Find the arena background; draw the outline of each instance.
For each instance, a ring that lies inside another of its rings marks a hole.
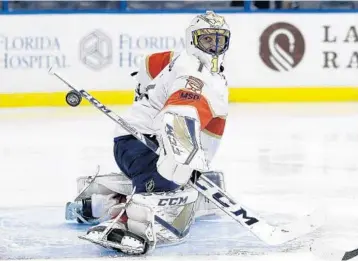
[[[67,87],[46,72],[51,66],[55,67],[57,72],[73,84],[88,91],[105,104],[131,104],[133,99],[134,80],[130,77],[130,73],[136,70],[139,63],[149,53],[168,50],[181,51],[184,47],[184,33],[186,27],[195,14],[203,12],[208,9],[224,15],[232,30],[230,49],[227,54],[226,73],[230,88],[230,102],[345,102],[358,100],[358,47],[358,2],[348,1],[127,1],[1,1],[0,6],[0,107],[43,106],[64,106]],[[83,105],[89,105],[84,100]]]

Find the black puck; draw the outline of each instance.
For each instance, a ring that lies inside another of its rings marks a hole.
[[[73,107],[74,107],[78,106],[81,102],[82,98],[80,94],[76,91],[72,90],[71,91],[67,93],[66,98],[66,100],[67,104]]]

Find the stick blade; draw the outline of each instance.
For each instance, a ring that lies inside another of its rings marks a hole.
[[[269,245],[275,246],[276,245],[280,245],[299,238],[303,236],[307,235],[313,232],[322,226],[323,226],[326,220],[326,214],[321,210],[316,210],[309,214],[302,217],[291,223],[275,227],[270,233],[264,233],[265,230],[266,232],[270,231],[262,227],[261,227],[259,231],[256,231],[260,238]],[[268,227],[268,225],[265,226]]]

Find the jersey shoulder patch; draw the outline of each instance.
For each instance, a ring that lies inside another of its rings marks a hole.
[[[155,53],[147,56],[146,59],[146,68],[148,76],[152,79],[153,79],[170,63],[173,57],[174,53],[175,52],[170,51],[166,51],[166,52]]]

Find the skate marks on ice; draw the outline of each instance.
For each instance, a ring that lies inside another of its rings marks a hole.
[[[337,247],[335,244],[328,244],[322,240],[317,240],[315,241],[314,241],[310,248],[310,251],[314,254],[322,259],[329,261],[339,261],[358,260],[358,248],[350,249]]]
[[[21,209],[9,208],[4,208],[0,209],[0,259],[32,259],[79,258],[102,257],[112,257],[121,256],[120,253],[100,247],[80,239],[78,237],[86,232],[89,226],[75,223],[66,223],[64,217],[64,207],[34,207]],[[153,256],[174,255],[238,255],[242,256],[263,255],[270,253],[290,252],[307,251],[311,238],[314,234],[299,239],[280,246],[272,247],[266,245],[257,239],[231,219],[227,219],[223,217],[208,217],[196,221],[192,228],[187,241],[179,245],[158,247],[151,255]]]
[[[39,258],[49,258],[74,257],[77,255],[91,256],[85,253],[94,251],[77,239],[77,234],[85,231],[85,227],[82,227],[71,224],[67,224],[62,221],[64,213],[60,207],[51,207],[37,208],[16,209],[8,208],[4,209],[0,209],[0,231],[1,235],[0,242],[0,259],[16,259]]]
[[[345,260],[358,261],[358,223],[356,222],[357,218],[353,214],[349,219],[347,218],[343,219],[342,217],[339,218],[335,217],[330,224],[325,227],[325,235],[314,240],[310,247],[310,251],[316,256],[322,260],[331,261],[340,261]]]

